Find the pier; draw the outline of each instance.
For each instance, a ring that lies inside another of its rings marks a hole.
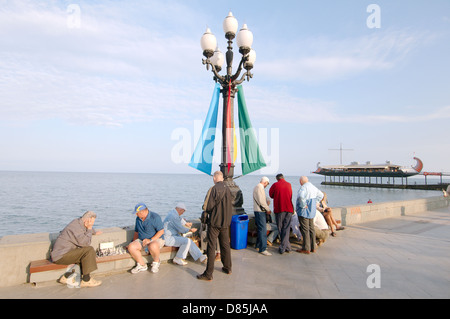
[[[393,189],[405,189],[428,190],[436,190],[440,191],[445,190],[450,186],[450,182],[444,182],[443,177],[446,176],[450,176],[450,173],[436,173],[425,172],[418,174],[424,176],[424,182],[419,184],[417,180],[412,183],[408,181],[408,177],[389,177],[381,176],[347,175],[341,174],[331,175],[325,175],[325,180],[320,184],[325,185],[337,186],[356,187],[388,188]],[[440,178],[439,183],[430,183],[427,179],[428,176],[439,176]],[[327,176],[330,179],[327,181]]]
[[[365,187],[380,188],[403,189],[429,190],[436,190],[440,191],[445,190],[449,187],[450,183],[434,184],[389,184],[375,183],[345,182],[347,181],[339,182],[329,182],[325,181],[320,184],[325,185],[337,186],[354,187]]]
[[[403,189],[432,190],[447,190],[450,184],[450,181],[444,182],[443,177],[449,177],[450,173],[438,172],[422,172],[423,163],[419,158],[415,157],[416,163],[415,167],[407,168],[392,164],[389,160],[382,164],[372,164],[370,161],[365,164],[360,164],[357,162],[353,162],[349,165],[342,165],[342,160],[340,165],[322,166],[318,165],[317,170],[312,173],[324,176],[324,181],[320,184],[324,185],[354,187],[365,187],[380,188]],[[407,181],[409,177],[424,176],[424,182],[418,184],[416,180],[412,183]],[[428,183],[428,176],[432,176],[439,177],[439,183]],[[329,181],[326,180],[329,176]]]
[[[411,299],[419,298],[432,299],[450,299],[450,275],[448,268],[450,261],[450,219],[449,198],[440,197],[335,208],[336,216],[340,217],[346,229],[338,232],[338,236],[329,238],[314,254],[304,255],[294,252],[281,255],[277,253],[277,245],[268,248],[273,256],[262,256],[250,244],[246,249],[232,250],[233,273],[228,275],[221,272],[222,263],[216,262],[213,282],[198,281],[195,276],[203,271],[205,266],[188,258],[189,265],[183,267],[168,263],[162,264],[158,274],[146,272],[133,275],[126,271],[110,275],[106,274],[98,275],[103,284],[95,288],[70,289],[63,285],[53,282],[34,288],[29,282],[0,288],[0,298],[41,299],[151,299],[183,299],[183,304],[173,300],[172,314],[181,313],[182,306],[196,301],[200,302],[209,299],[230,299],[234,300],[271,299],[329,298],[380,299],[392,298]],[[25,253],[16,242],[13,248],[19,253]],[[292,242],[292,249],[298,249],[298,244]],[[9,274],[3,267],[1,275]],[[17,261],[8,258],[10,264]],[[272,308],[271,315],[278,310]],[[378,274],[377,280],[373,279]]]

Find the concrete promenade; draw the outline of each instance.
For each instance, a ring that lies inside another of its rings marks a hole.
[[[450,207],[444,207],[419,213],[346,226],[345,230],[337,232],[338,237],[330,237],[314,254],[304,255],[294,252],[281,255],[277,253],[276,245],[268,249],[274,254],[268,257],[260,255],[251,247],[241,250],[232,250],[233,272],[230,276],[221,272],[221,263],[217,261],[213,282],[197,281],[196,275],[204,271],[204,265],[194,262],[188,258],[189,265],[183,267],[168,263],[162,264],[159,273],[155,274],[145,272],[134,275],[128,272],[97,277],[104,282],[99,288],[70,289],[60,284],[54,283],[38,287],[27,284],[0,288],[0,298],[53,299],[106,299],[122,298],[127,299],[250,299],[353,298],[373,299],[384,298],[407,299],[416,298],[435,299],[450,298]],[[379,284],[379,288],[369,288],[368,286]],[[373,269],[371,265],[376,265],[379,271]],[[293,243],[294,250],[299,247]]]

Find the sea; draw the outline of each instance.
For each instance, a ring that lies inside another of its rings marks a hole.
[[[62,230],[68,223],[88,210],[94,211],[97,215],[94,228],[124,227],[134,225],[136,217],[132,212],[137,203],[144,202],[150,210],[157,213],[163,218],[180,202],[186,203],[187,209],[183,216],[187,220],[200,218],[201,208],[207,191],[213,184],[212,177],[205,174],[164,174],[142,173],[93,173],[71,172],[34,172],[0,171],[0,236],[33,233],[56,233]],[[310,181],[327,194],[329,206],[333,207],[365,204],[370,198],[373,203],[422,198],[441,195],[439,191],[389,189],[320,185],[324,178],[318,175],[309,176]],[[252,197],[253,188],[259,183],[261,176],[251,174],[235,179],[236,183],[243,192],[244,200],[243,206],[246,212],[253,212]],[[285,176],[286,180],[293,186],[294,200],[300,187],[299,176]],[[275,182],[275,176],[268,176],[271,183]],[[423,183],[423,178],[418,178],[418,183]],[[267,194],[270,184],[266,190]]]

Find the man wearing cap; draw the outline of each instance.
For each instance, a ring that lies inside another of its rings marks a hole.
[[[142,248],[147,249],[151,255],[153,259],[151,271],[155,273],[159,271],[160,261],[160,250],[164,245],[164,227],[160,216],[156,213],[149,211],[147,207],[144,203],[140,203],[135,206],[133,213],[137,215],[136,220],[134,237],[132,242],[128,246],[128,250],[131,255],[137,264],[130,272],[134,274],[147,270],[147,264],[142,256],[141,252]]]
[[[265,175],[255,187],[253,191],[253,202],[254,210],[255,222],[257,229],[257,235],[256,248],[259,249],[259,253],[268,256],[273,255],[267,251],[267,220],[271,213],[270,207],[268,206],[270,202],[266,197],[265,189],[269,184],[269,180]]]
[[[195,233],[198,229],[194,228],[188,228],[183,225],[181,215],[186,211],[186,207],[184,203],[178,203],[175,208],[171,210],[163,221],[164,231],[165,245],[170,246],[179,247],[176,257],[173,259],[173,263],[184,266],[188,263],[184,260],[189,252],[194,260],[199,260],[202,262],[206,262],[206,255],[204,255],[193,241],[189,238],[181,236],[180,234],[185,234],[189,232]]]

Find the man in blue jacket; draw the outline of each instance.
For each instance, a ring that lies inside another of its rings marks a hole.
[[[188,263],[184,260],[189,252],[194,260],[200,260],[201,262],[205,262],[207,257],[200,250],[194,242],[189,238],[188,238],[181,235],[190,232],[194,233],[198,230],[195,228],[188,228],[183,225],[181,215],[186,211],[186,207],[184,203],[178,203],[176,207],[169,212],[163,222],[164,228],[165,245],[170,246],[179,247],[176,257],[173,259],[173,263],[184,266]]]
[[[298,193],[296,204],[296,210],[299,217],[300,230],[302,235],[303,239],[302,249],[297,251],[304,254],[308,254],[315,251],[315,238],[314,219],[316,212],[316,202],[318,203],[324,196],[322,192],[310,182],[306,176],[302,176],[300,179],[300,184],[301,186]]]

